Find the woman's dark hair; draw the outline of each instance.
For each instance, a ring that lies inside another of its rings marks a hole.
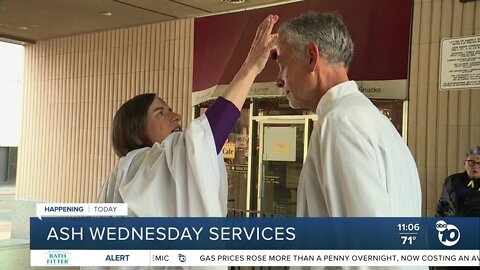
[[[124,156],[129,152],[133,150],[149,146],[148,139],[145,134],[145,126],[148,110],[156,97],[156,94],[150,93],[146,94],[137,95],[123,104],[116,113],[113,120],[112,137],[112,143],[113,149],[117,156],[121,157]]]

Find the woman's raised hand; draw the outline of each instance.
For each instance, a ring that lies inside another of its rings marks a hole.
[[[269,58],[270,52],[276,47],[278,36],[278,34],[272,34],[273,27],[278,20],[278,15],[268,15],[257,28],[256,34],[251,46],[250,50],[243,64],[242,68],[250,69],[254,69],[257,75],[261,72],[265,66],[266,63]]]

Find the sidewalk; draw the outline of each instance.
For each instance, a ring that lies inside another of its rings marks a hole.
[[[9,239],[11,234],[12,211],[12,207],[9,201],[15,198],[15,186],[5,186],[1,185],[0,188],[0,240]]]

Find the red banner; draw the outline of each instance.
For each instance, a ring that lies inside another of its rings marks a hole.
[[[258,24],[269,14],[277,14],[281,17],[277,25],[283,21],[309,11],[334,12],[341,16],[350,32],[355,45],[355,51],[349,73],[350,79],[358,81],[399,80],[406,80],[408,75],[409,47],[409,42],[411,22],[411,2],[403,0],[307,0],[307,1],[267,8],[195,19],[194,32],[193,92],[209,89],[217,85],[228,84],[238,70],[247,54]],[[275,82],[278,72],[278,68],[275,62],[269,61],[263,73],[257,77],[256,82]]]

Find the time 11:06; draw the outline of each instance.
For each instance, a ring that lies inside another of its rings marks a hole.
[[[409,223],[407,224],[402,223],[397,225],[399,231],[419,231],[420,229],[420,225],[418,223],[416,224]]]

